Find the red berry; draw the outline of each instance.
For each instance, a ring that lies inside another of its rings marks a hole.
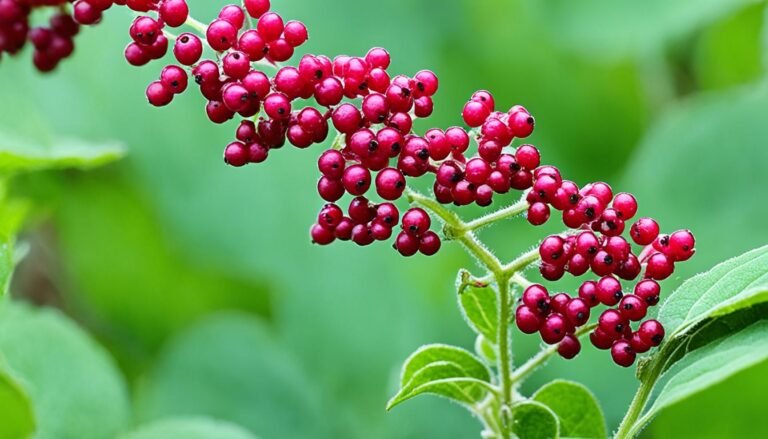
[[[599,301],[605,305],[610,306],[614,306],[620,301],[623,296],[621,284],[612,276],[603,276],[597,283],[596,295]]]
[[[597,293],[597,282],[589,280],[591,281],[585,281],[579,288],[578,293],[579,297],[587,303],[590,307],[594,307],[600,303]]]
[[[167,89],[171,90],[175,95],[183,92],[187,89],[188,81],[186,70],[174,65],[169,65],[163,69],[160,76],[160,80]]]
[[[661,289],[658,283],[651,279],[645,279],[636,284],[634,290],[634,294],[643,300],[644,300],[647,305],[651,306],[656,305],[659,301],[659,297]]]
[[[552,235],[543,240],[539,247],[539,251],[542,261],[552,264],[564,264],[565,262],[563,255],[565,243],[564,239],[556,235]]]
[[[478,127],[482,125],[490,114],[491,110],[487,106],[480,102],[474,101],[470,101],[465,104],[462,114],[465,123],[471,127]]]
[[[375,180],[377,194],[385,200],[396,200],[401,196],[406,186],[405,178],[400,171],[394,168],[385,168],[378,173]]]
[[[659,233],[659,226],[657,222],[650,218],[639,218],[632,226],[630,230],[630,234],[634,242],[639,245],[649,245],[656,239]]]
[[[517,326],[523,333],[530,334],[538,332],[542,324],[542,320],[539,316],[539,314],[531,310],[528,306],[522,305],[517,308],[515,314],[515,322]]]
[[[684,261],[690,259],[693,255],[695,251],[695,239],[692,233],[688,230],[680,230],[671,234],[669,240],[669,254],[673,257],[675,261]]]
[[[652,279],[659,280],[663,280],[669,277],[674,271],[674,263],[671,258],[662,253],[654,253],[647,261],[645,276]]]
[[[632,218],[636,214],[637,210],[637,202],[634,196],[628,193],[618,193],[613,200],[612,207],[618,212],[620,217],[626,221]]]
[[[236,5],[225,5],[220,11],[218,17],[232,24],[235,28],[240,29],[242,28],[245,20],[245,14],[242,9],[242,8]]]
[[[275,13],[269,13],[262,15],[258,20],[257,25],[257,29],[260,35],[268,42],[277,40],[282,34],[284,29],[284,25],[282,17]]]
[[[343,186],[347,192],[353,195],[362,195],[369,189],[371,182],[371,176],[369,170],[360,165],[354,165],[347,168],[344,172],[342,179]]]
[[[613,343],[616,338],[602,330],[598,326],[590,335],[590,340],[595,347],[599,349],[610,349]]]
[[[243,2],[245,7],[247,11],[250,16],[257,19],[270,10],[270,0],[244,0]]]
[[[478,102],[483,104],[488,108],[489,112],[493,111],[495,107],[495,103],[494,99],[492,95],[489,91],[481,90],[476,92],[471,96],[470,101]]]
[[[430,216],[422,208],[411,208],[402,216],[402,228],[407,233],[414,236],[420,236],[428,230],[431,224]]]
[[[544,224],[549,219],[550,215],[550,210],[548,205],[544,203],[540,202],[536,202],[531,205],[528,210],[527,214],[527,218],[530,223],[535,226]]]
[[[150,83],[146,90],[146,95],[149,102],[151,104],[158,107],[167,105],[172,101],[173,97],[173,91],[167,87],[160,81],[155,81]]]
[[[206,37],[209,44],[215,51],[225,51],[232,47],[237,41],[238,29],[231,23],[222,19],[215,19],[208,27],[206,33]]]
[[[318,215],[318,219],[317,223],[323,227],[327,228],[331,230],[335,229],[341,222],[344,216],[341,208],[334,204],[330,203],[325,205]]]
[[[563,339],[558,346],[558,352],[560,356],[566,359],[571,359],[575,357],[580,351],[581,345],[577,337],[571,334],[567,334]]]
[[[437,234],[431,231],[427,231],[422,235],[420,239],[419,250],[423,255],[429,256],[433,255],[438,252],[441,246],[441,241]]]
[[[332,243],[335,239],[335,235],[333,231],[323,227],[318,224],[314,224],[311,228],[310,233],[313,243],[321,245],[326,245]]]
[[[518,163],[521,167],[525,169],[532,170],[536,168],[540,165],[540,154],[538,150],[532,145],[525,144],[518,147],[515,153],[515,157]]]
[[[233,142],[228,145],[225,149],[224,154],[224,162],[232,166],[239,167],[245,165],[248,161],[248,152],[244,144],[240,142]]]
[[[589,320],[590,312],[590,306],[586,301],[580,298],[574,298],[569,300],[565,307],[564,313],[569,322],[575,326],[582,326]]]
[[[296,47],[301,45],[308,40],[308,34],[306,26],[302,22],[296,21],[289,21],[284,25],[283,35],[285,39],[291,46]]]
[[[623,317],[632,321],[638,321],[645,317],[647,310],[647,306],[646,302],[636,295],[631,294],[623,297],[620,302],[618,308]]]
[[[533,310],[540,315],[546,314],[550,309],[550,298],[547,289],[541,285],[537,284],[530,285],[532,286],[527,287],[522,296],[522,302],[531,310]]]
[[[189,13],[189,9],[186,0],[163,0],[160,4],[159,14],[161,19],[170,27],[179,27],[187,20]]]
[[[562,314],[554,313],[546,317],[540,329],[540,333],[543,341],[548,344],[554,344],[562,341],[566,334],[567,323]]]
[[[475,158],[468,161],[465,167],[465,179],[468,181],[477,185],[485,183],[492,170],[491,166],[484,160],[480,158]]]
[[[644,353],[651,349],[651,345],[643,341],[640,337],[639,332],[635,331],[628,340],[631,347],[636,353]]]
[[[623,333],[628,324],[626,319],[622,316],[620,312],[614,309],[606,309],[600,316],[598,322],[599,328],[607,334],[616,338],[620,337]]]
[[[324,176],[318,181],[318,194],[325,200],[331,202],[335,202],[343,196],[344,192],[344,187],[340,179],[334,179]]]
[[[640,325],[637,331],[642,341],[652,346],[658,346],[663,340],[665,333],[664,329],[661,323],[656,320],[647,320]]]
[[[178,62],[184,65],[191,65],[196,63],[201,57],[203,48],[202,43],[196,35],[189,33],[183,33],[176,40],[173,51]]]
[[[614,362],[619,365],[625,367],[629,367],[634,363],[636,356],[635,352],[627,341],[623,340],[619,340],[614,342],[611,348],[611,355]]]
[[[398,234],[394,247],[404,256],[411,256],[419,251],[420,242],[419,238],[416,237],[403,231]]]
[[[420,95],[427,96],[433,96],[437,92],[438,86],[438,79],[436,75],[431,71],[427,70],[422,70],[415,75],[414,78],[416,82],[416,89]]]
[[[525,111],[516,111],[509,115],[509,120],[508,122],[510,130],[515,137],[522,138],[528,137],[533,131],[535,122],[533,117]]]

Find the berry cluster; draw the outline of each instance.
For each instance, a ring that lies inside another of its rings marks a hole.
[[[532,134],[535,122],[528,110],[518,105],[498,112],[493,94],[483,90],[475,92],[463,107],[462,118],[468,127],[433,128],[420,135],[413,131],[414,119],[430,117],[439,83],[436,74],[426,69],[411,76],[389,74],[390,55],[384,48],[373,48],[363,57],[304,55],[295,67],[279,64],[293,58],[294,50],[309,40],[306,26],[298,21],[287,21],[271,10],[270,0],[247,0],[222,7],[217,17],[206,26],[190,17],[187,0],[73,0],[72,17],[65,12],[71,0],[0,0],[0,52],[16,53],[28,39],[35,45],[34,63],[42,71],[49,71],[74,49],[72,41],[80,24],[98,24],[104,11],[116,4],[140,13],[128,30],[131,40],[123,52],[130,65],[141,66],[166,55],[171,44],[176,64],[167,65],[145,91],[151,105],[168,106],[176,95],[187,91],[190,75],[206,100],[207,118],[218,124],[240,117],[233,142],[224,147],[224,162],[237,167],[266,160],[270,151],[291,144],[301,149],[326,141],[332,128],[336,134],[332,147],[319,155],[317,191],[325,203],[310,231],[313,242],[324,245],[337,240],[350,240],[362,246],[394,237],[394,248],[404,256],[436,254],[442,244],[426,211],[413,207],[402,214],[394,203],[404,195],[408,179],[432,174],[435,199],[442,204],[489,206],[495,194],[526,190],[527,220],[534,225],[546,224],[554,210],[562,212],[562,222],[575,232],[547,237],[539,246],[543,279],[554,281],[569,273],[578,277],[590,271],[601,278],[584,282],[574,298],[565,293],[552,295],[538,283],[527,288],[516,311],[516,325],[525,333],[539,332],[545,343],[558,344],[558,353],[572,359],[581,349],[575,330],[588,322],[592,308],[600,304],[613,308],[603,311],[590,340],[597,348],[610,349],[615,363],[629,367],[637,355],[660,343],[665,331],[657,320],[644,320],[649,307],[659,303],[660,281],[672,275],[676,262],[688,260],[694,253],[695,238],[687,229],[661,236],[655,219],[641,218],[628,227],[631,240],[643,249],[636,253],[622,235],[639,208],[633,195],[626,193],[615,194],[608,184],[596,181],[583,187],[562,178],[558,168],[541,164],[540,151],[529,143],[512,147],[514,139],[523,139]],[[50,28],[29,29],[28,19],[31,9],[55,5],[61,12],[50,18]],[[643,277],[626,296],[618,278],[632,282],[643,273]],[[175,35],[166,30],[183,26],[196,30]],[[351,198],[346,212],[337,204],[347,193]],[[277,69],[272,77],[263,72],[261,66]],[[299,100],[310,100],[312,105],[295,108]],[[370,201],[372,187],[382,202]],[[472,143],[478,145],[471,156],[468,152]],[[634,332],[630,322],[641,322]]]
[[[60,61],[70,56],[74,51],[74,37],[79,33],[79,26],[66,11],[63,6],[71,0],[0,0],[0,59],[4,51],[13,56],[20,51],[28,41],[34,46],[33,63],[39,72],[49,72],[56,68]],[[41,26],[30,29],[29,19],[33,11],[38,11],[44,9],[58,11],[50,16],[48,26]]]

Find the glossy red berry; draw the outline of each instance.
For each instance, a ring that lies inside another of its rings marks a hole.
[[[534,202],[529,208],[527,214],[527,218],[529,222],[533,225],[537,226],[546,223],[550,216],[550,209],[548,205],[544,203],[540,202]]]
[[[607,334],[617,338],[621,336],[628,324],[626,319],[622,316],[620,312],[614,309],[606,309],[600,316],[598,322],[599,328]]]
[[[369,189],[371,182],[371,175],[368,169],[360,165],[354,165],[345,169],[342,179],[343,186],[347,192],[353,195],[362,195]]]
[[[395,200],[401,197],[406,185],[405,179],[402,173],[398,170],[394,168],[384,168],[377,174],[375,182],[377,194],[385,200]]]
[[[654,242],[659,234],[659,226],[657,222],[650,218],[639,218],[631,227],[630,234],[634,242],[639,245],[648,245]]]
[[[596,283],[596,295],[599,301],[605,305],[610,306],[614,306],[620,301],[623,296],[621,284],[612,276],[604,276]]]
[[[636,356],[635,352],[630,345],[626,340],[618,340],[614,342],[611,348],[611,355],[614,362],[618,365],[625,367],[629,367],[634,363]]]
[[[415,254],[419,251],[420,242],[419,238],[411,234],[407,233],[404,231],[399,233],[396,239],[394,246],[402,256],[411,256]]]
[[[543,319],[541,318],[539,313],[532,310],[528,306],[522,305],[517,308],[515,314],[515,322],[517,326],[523,333],[532,334],[539,331],[541,327]]]
[[[554,344],[563,340],[567,333],[567,323],[564,316],[558,313],[553,313],[546,317],[539,331],[544,342],[548,344]]]
[[[160,76],[160,80],[166,88],[170,90],[176,95],[185,91],[188,85],[188,78],[185,70],[175,65],[170,65],[163,69]]]
[[[326,245],[332,243],[336,238],[333,230],[328,229],[318,224],[314,224],[311,228],[310,233],[313,243],[321,245]]]
[[[619,215],[622,219],[626,221],[632,218],[636,214],[638,206],[636,200],[634,196],[628,193],[620,193],[615,196],[612,203],[612,207],[619,213]]]
[[[558,352],[560,356],[566,359],[571,359],[578,355],[581,349],[581,344],[577,337],[571,334],[567,334],[563,339],[558,346]]]
[[[578,294],[579,298],[583,300],[591,307],[597,306],[600,302],[597,293],[597,282],[589,280],[591,281],[586,281],[579,287]]]
[[[643,300],[649,306],[654,306],[659,302],[659,298],[661,289],[658,283],[651,279],[646,279],[641,281],[636,284],[634,290],[634,294]]]
[[[178,62],[184,65],[194,65],[201,57],[203,48],[201,40],[196,35],[189,33],[182,33],[177,39],[174,45],[173,52]]]
[[[159,15],[166,24],[171,27],[179,27],[186,21],[189,15],[189,9],[186,0],[163,0],[160,4]]]
[[[439,237],[436,233],[431,231],[427,231],[422,235],[420,239],[419,250],[423,255],[429,256],[433,255],[438,252],[441,246],[441,241]]]
[[[669,277],[674,271],[674,262],[670,257],[662,253],[655,253],[648,258],[645,273],[646,277],[656,280],[663,280]]]
[[[244,0],[243,3],[247,11],[250,16],[257,19],[270,10],[270,0]]]
[[[284,31],[284,22],[280,15],[271,12],[263,15],[258,19],[257,26],[257,30],[267,42],[270,42],[278,39]]]
[[[167,105],[172,101],[173,97],[173,91],[169,88],[164,85],[161,81],[155,81],[150,83],[146,91],[146,95],[149,102],[151,104],[158,107]]]
[[[598,327],[594,331],[590,333],[590,340],[596,348],[605,350],[611,348],[611,347],[616,339],[613,335],[608,333],[604,331]]]
[[[680,230],[671,234],[669,240],[669,254],[673,257],[675,261],[684,261],[690,259],[693,255],[695,251],[695,239],[692,233],[688,230]]]
[[[242,142],[233,142],[228,145],[225,149],[224,154],[224,162],[232,166],[238,167],[243,166],[248,163],[248,152],[245,146]]]
[[[580,298],[572,298],[567,303],[563,312],[569,322],[575,326],[582,326],[589,320],[590,312],[590,306],[586,301]]]
[[[308,40],[308,34],[306,26],[302,22],[298,21],[289,21],[284,25],[283,35],[285,39],[291,46],[296,47],[300,46]]]
[[[646,343],[652,346],[658,346],[663,340],[665,333],[664,329],[661,323],[656,320],[647,320],[640,325],[637,331],[641,340]]]
[[[217,51],[225,51],[232,47],[237,41],[237,37],[238,31],[237,27],[228,21],[223,19],[215,19],[208,27],[206,33],[207,40],[210,47]]]
[[[618,306],[618,310],[625,319],[633,321],[638,321],[642,319],[646,316],[648,304],[639,297],[633,294],[623,296]]]
[[[547,313],[550,309],[550,297],[546,288],[538,284],[534,284],[528,287],[527,287],[522,296],[522,302],[530,309],[542,315]]]
[[[414,236],[420,236],[428,230],[431,224],[431,220],[428,214],[422,208],[411,208],[402,216],[402,228],[407,233]]]
[[[559,236],[555,235],[551,235],[543,240],[539,247],[539,251],[542,261],[552,264],[564,264],[565,262],[564,258],[565,240]]]
[[[470,101],[466,103],[462,112],[462,116],[466,124],[471,127],[478,127],[482,125],[491,113],[491,110],[483,103],[476,101]]]

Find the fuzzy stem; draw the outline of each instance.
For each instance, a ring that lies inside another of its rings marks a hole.
[[[496,279],[498,287],[499,297],[498,348],[499,353],[498,358],[498,371],[501,382],[501,407],[507,406],[511,406],[512,400],[512,382],[511,377],[512,365],[509,328],[511,319],[510,316],[511,306],[510,301],[509,280],[504,273],[496,272]],[[502,424],[503,434],[508,437],[511,426]]]
[[[188,17],[184,24],[194,29],[198,32],[205,36],[207,31],[207,26],[203,23],[197,20],[190,16],[188,16]]]
[[[553,355],[557,353],[558,344],[548,346],[548,347],[540,351],[517,369],[511,377],[512,384],[518,385],[529,375],[537,369],[545,364]],[[580,337],[590,332],[596,328],[598,324],[593,324],[587,325],[574,332],[576,337]]]
[[[514,217],[524,212],[529,208],[529,204],[526,200],[525,193],[522,198],[515,203],[511,205],[466,223],[465,228],[470,231],[476,230],[506,218]]]

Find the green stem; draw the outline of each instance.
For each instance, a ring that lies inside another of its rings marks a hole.
[[[516,216],[528,210],[529,204],[526,200],[525,193],[520,200],[511,205],[471,221],[465,224],[465,229],[471,231],[479,229],[503,219]]]
[[[539,260],[539,251],[538,246],[521,255],[517,258],[508,264],[503,266],[502,270],[507,274],[512,275],[519,272],[523,270],[533,263]]]
[[[636,437],[642,428],[648,421],[647,417],[641,417],[643,411],[649,399],[663,368],[664,364],[659,358],[666,358],[661,350],[653,358],[648,366],[648,373],[643,375],[641,379],[640,385],[613,439],[627,439]]]
[[[497,366],[501,382],[501,409],[505,406],[511,406],[512,400],[512,390],[511,371],[512,367],[509,326],[511,320],[510,316],[511,308],[510,299],[509,280],[503,273],[495,272],[499,295],[498,349],[499,353]],[[510,426],[502,424],[504,437],[508,437]]]
[[[203,23],[197,20],[190,16],[188,16],[188,17],[184,24],[195,29],[195,30],[203,35],[205,35],[207,31],[207,26]]]
[[[548,347],[538,352],[535,356],[531,357],[528,361],[515,370],[511,377],[511,382],[516,385],[525,379],[529,375],[537,369],[545,364],[553,355],[557,353],[558,345],[556,344]],[[598,324],[590,324],[581,328],[575,332],[575,337],[580,337],[590,332],[596,328]]]

